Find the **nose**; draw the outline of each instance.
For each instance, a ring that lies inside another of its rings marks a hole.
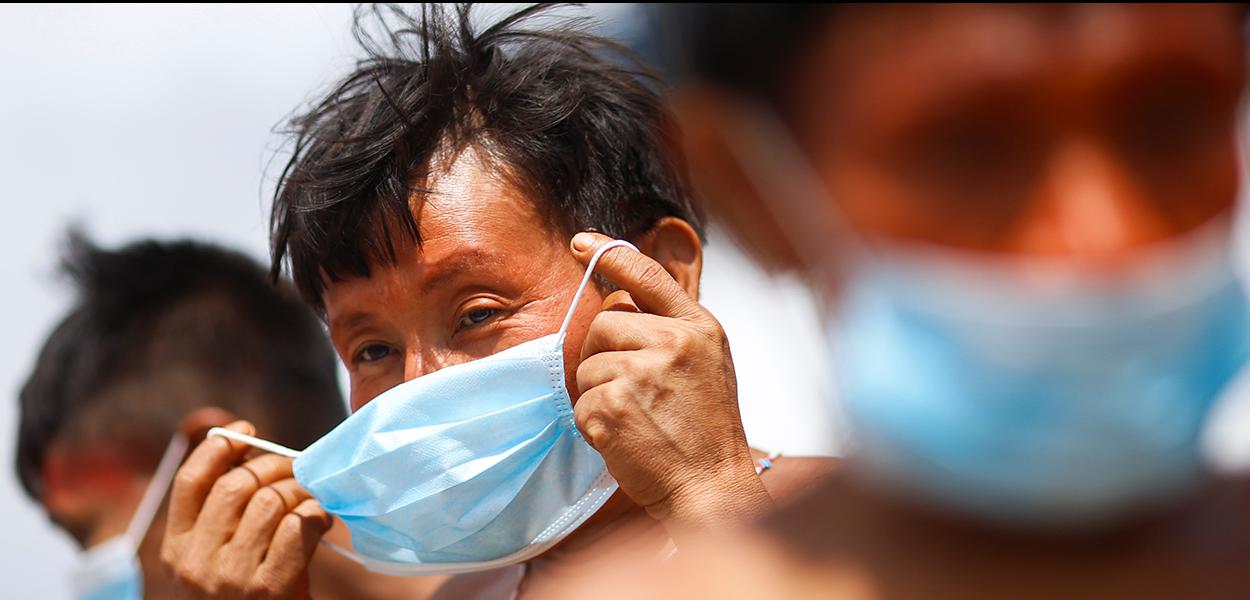
[[[404,382],[435,372],[446,367],[466,361],[450,352],[443,352],[433,349],[412,348],[405,351],[404,368]]]
[[[1117,263],[1128,258],[1143,245],[1161,240],[1176,233],[1151,197],[1150,191],[1137,183],[1113,152],[1091,141],[1077,138],[1070,140],[1056,148],[1044,173],[1039,191],[1021,225],[1017,239],[1020,250],[1026,253],[1067,257],[1092,265]]]

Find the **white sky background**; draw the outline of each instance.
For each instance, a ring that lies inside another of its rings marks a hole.
[[[192,236],[237,247],[262,260],[266,257],[268,199],[277,165],[265,169],[277,140],[270,130],[292,110],[351,66],[355,49],[349,34],[349,6],[89,6],[9,6],[0,9],[0,281],[4,281],[0,327],[6,342],[0,346],[0,519],[6,531],[0,546],[0,576],[6,598],[69,598],[64,576],[74,559],[73,547],[22,494],[13,472],[17,394],[43,340],[70,304],[68,288],[53,275],[65,226],[77,220],[100,243],[110,247],[140,237]],[[736,360],[745,421],[750,439],[761,447],[799,454],[832,450],[832,437],[821,429],[820,361],[812,304],[795,285],[773,284],[722,241],[713,240],[705,261],[704,300],[728,331]]]

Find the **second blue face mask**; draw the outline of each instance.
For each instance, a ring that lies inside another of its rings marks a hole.
[[[859,459],[881,478],[952,507],[1020,527],[1077,528],[1107,523],[1185,492],[1203,476],[1198,442],[1210,408],[1250,354],[1250,321],[1245,294],[1232,268],[1229,243],[1217,224],[1216,230],[1178,244],[1171,259],[1132,286],[1069,286],[1047,295],[1030,288],[1029,281],[967,266],[943,271],[941,259],[880,261],[849,284],[839,323],[830,328],[844,410],[856,429]]]
[[[589,446],[575,426],[571,399],[565,383],[564,340],[572,315],[601,255],[610,249],[631,244],[619,240],[602,246],[592,258],[560,331],[478,360],[455,365],[409,381],[379,395],[302,453],[220,428],[211,432],[294,457],[294,476],[328,511],[348,524],[357,559],[373,571],[400,575],[444,574],[482,570],[521,562],[537,556],[568,535],[599,509],[618,488],[600,455]]]

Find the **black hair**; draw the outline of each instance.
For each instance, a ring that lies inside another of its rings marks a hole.
[[[785,94],[789,68],[795,65],[815,36],[839,11],[839,5],[818,3],[798,4],[758,4],[736,3],[730,4],[668,3],[660,5],[649,5],[646,46],[652,49],[656,63],[664,65],[666,77],[678,80],[700,80],[767,102],[780,103]]]
[[[61,268],[77,289],[76,303],[47,339],[19,395],[20,415],[16,460],[19,477],[27,493],[37,500],[43,496],[42,473],[49,448],[54,444],[103,443],[129,449],[132,456],[155,465],[184,415],[197,408],[214,405],[254,422],[262,435],[302,449],[348,415],[337,380],[336,359],[319,318],[301,303],[289,283],[271,284],[266,268],[240,253],[193,241],[140,241],[112,251],[96,247],[80,233],[70,232]]]
[[[287,265],[303,298],[320,311],[326,282],[369,275],[371,265],[394,264],[399,242],[422,243],[411,203],[420,201],[432,159],[444,151],[481,150],[504,179],[526,194],[554,229],[568,235],[591,228],[614,237],[629,238],[642,234],[667,215],[684,219],[702,234],[703,215],[690,195],[684,165],[673,151],[673,124],[650,75],[629,49],[608,39],[587,33],[578,19],[552,20],[551,5],[536,5],[517,12],[478,32],[473,24],[471,5],[424,4],[415,15],[389,5],[358,8],[352,33],[368,55],[331,91],[289,122],[294,151],[281,175],[271,214],[272,275],[276,277]]]

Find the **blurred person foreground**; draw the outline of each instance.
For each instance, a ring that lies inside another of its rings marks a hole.
[[[1211,475],[1198,449],[1207,417],[1247,358],[1246,297],[1233,263],[1233,223],[1239,191],[1239,119],[1245,71],[1244,9],[1230,6],[1047,5],[812,6],[702,5],[658,8],[656,40],[686,84],[676,100],[695,186],[759,258],[776,268],[797,270],[826,297],[832,372],[855,439],[847,468],[746,535],[688,554],[685,573],[675,569],[667,597],[1246,597],[1250,592],[1250,478]]]

